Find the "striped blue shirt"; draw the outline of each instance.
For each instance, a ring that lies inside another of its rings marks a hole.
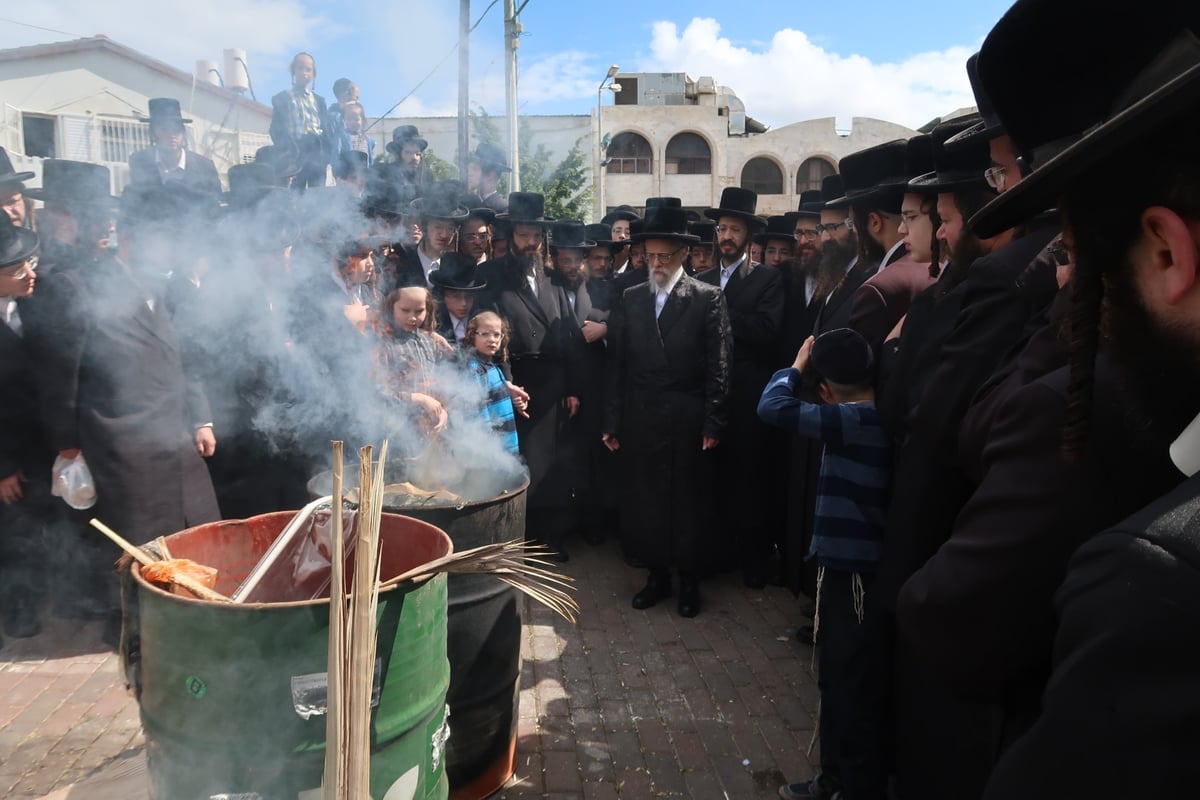
[[[468,361],[468,367],[476,377],[483,395],[480,407],[480,413],[496,433],[501,436],[506,450],[515,455],[519,454],[519,446],[513,405],[505,377],[497,365],[472,356]]]
[[[819,565],[848,572],[875,572],[880,561],[892,467],[890,441],[884,430],[882,419],[874,403],[815,404],[799,399],[796,391],[801,375],[796,369],[788,368],[777,372],[765,388],[758,406],[758,416],[768,424],[797,431],[801,435],[824,442],[818,485],[812,544],[807,557],[816,559]]]

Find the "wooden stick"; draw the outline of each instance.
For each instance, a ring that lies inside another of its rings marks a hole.
[[[343,441],[334,441],[332,465],[332,504],[334,516],[332,520],[329,636],[327,656],[326,748],[325,768],[323,784],[325,800],[343,800],[345,793],[345,773],[342,762],[345,752],[345,708],[343,697],[346,610],[344,576],[344,550],[342,508],[343,480]]]
[[[89,523],[102,533],[143,566],[155,563],[156,559],[152,557],[139,547],[135,546],[98,520],[94,518]],[[186,575],[172,575],[172,582],[194,593],[201,599],[218,602],[230,602],[229,598],[207,587]]]

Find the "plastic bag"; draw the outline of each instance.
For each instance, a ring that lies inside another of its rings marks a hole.
[[[81,453],[71,460],[59,455],[56,459],[52,469],[52,478],[51,491],[52,495],[60,497],[71,507],[78,510],[85,510],[94,506],[97,500],[97,496],[91,472]]]
[[[331,498],[322,498],[300,512],[295,521],[299,525],[290,531],[285,528],[231,597],[236,602],[266,603],[311,600],[327,597],[331,581],[331,550],[333,514]],[[346,560],[350,564],[357,537],[357,506],[342,503],[343,532]]]

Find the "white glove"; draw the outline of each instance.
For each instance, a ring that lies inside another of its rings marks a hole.
[[[81,453],[73,459],[67,459],[60,455],[56,459],[52,469],[52,495],[61,497],[70,507],[79,510],[89,509],[96,504],[97,496],[91,472]]]

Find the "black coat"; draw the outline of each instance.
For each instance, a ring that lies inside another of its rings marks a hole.
[[[71,338],[61,341],[63,371],[53,377],[53,394],[45,398],[44,411],[56,450],[80,448],[94,476],[98,499],[93,513],[130,541],[138,543],[219,518],[216,501],[204,461],[198,453],[193,440],[196,426],[213,421],[202,387],[185,379],[177,337],[161,293],[137,283],[121,263],[112,258],[97,263],[85,277],[85,287],[75,302],[78,326]]]
[[[656,321],[654,294],[645,286],[630,287],[610,317],[603,431],[618,438],[625,491],[622,504],[622,531],[629,553],[652,566],[672,566],[688,572],[710,568],[715,502],[715,450],[702,451],[702,436],[724,437],[727,423],[730,391],[732,335],[724,297],[718,289],[682,274]]]
[[[818,336],[830,330],[848,327],[855,293],[861,285],[877,272],[879,266],[875,263],[865,264],[861,260],[847,272],[840,283],[826,298],[818,312],[813,333]]]
[[[212,161],[192,151],[187,151],[185,157],[185,165],[181,182],[191,188],[217,195],[222,191],[217,169]],[[162,185],[163,181],[157,165],[154,147],[134,152],[129,158],[130,182],[136,184]]]
[[[0,320],[0,479],[6,478],[23,469],[26,476],[45,483],[55,455],[40,419],[37,382],[35,377],[37,366],[33,352],[25,336],[19,335]],[[26,301],[18,300],[18,314],[22,316],[23,332],[26,325],[24,318]]]
[[[989,800],[1111,796],[1177,798],[1194,796],[1200,776],[1200,694],[1193,689],[1200,665],[1200,583],[1200,477],[1193,477],[1114,527],[1095,536],[1074,553],[1054,602],[1060,620],[1054,644],[1053,670],[1042,700],[1042,713],[1031,731],[1010,749],[996,767],[983,798]]]

